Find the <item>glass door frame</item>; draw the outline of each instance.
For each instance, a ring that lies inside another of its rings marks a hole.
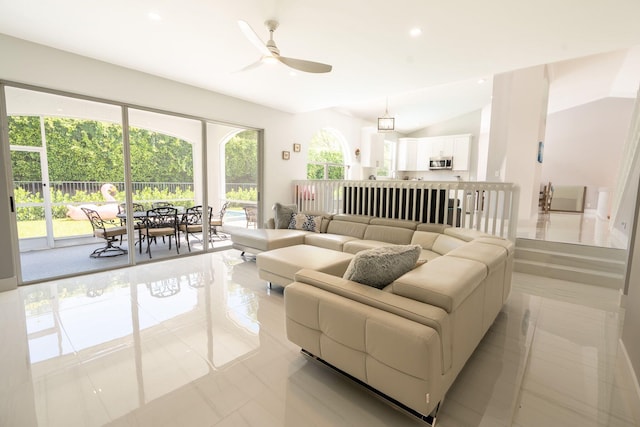
[[[9,145],[10,153],[17,152],[30,152],[39,154],[40,172],[40,180],[42,184],[42,195],[44,200],[42,206],[44,210],[45,222],[45,235],[39,238],[33,238],[27,243],[22,244],[18,238],[18,246],[28,246],[28,249],[43,249],[55,247],[55,239],[53,225],[52,203],[51,194],[49,190],[50,184],[48,168],[46,141],[44,122],[44,116],[39,116],[40,122],[41,138],[42,146],[33,146]],[[13,177],[11,177],[11,183],[13,183]],[[17,202],[15,208],[18,209]],[[40,206],[39,202],[36,206]]]
[[[264,129],[233,123],[223,122],[213,119],[178,113],[170,111],[120,102],[22,83],[8,81],[0,79],[0,102],[4,106],[0,110],[3,116],[0,120],[3,124],[7,124],[8,110],[6,106],[6,93],[5,88],[15,88],[47,94],[67,97],[79,100],[102,103],[120,108],[122,117],[123,137],[125,163],[124,178],[127,205],[131,205],[132,190],[128,127],[129,123],[128,110],[133,108],[188,119],[197,120],[202,123],[202,145],[201,149],[202,171],[201,179],[203,203],[211,204],[209,193],[212,189],[211,179],[218,167],[207,162],[208,154],[213,147],[208,145],[219,143],[207,132],[207,125],[214,125],[227,126],[256,131],[258,135],[257,169],[257,201],[259,221],[261,221],[262,194],[264,187]],[[12,174],[8,172],[6,186],[9,191],[12,211],[10,228],[12,236],[12,256],[14,260],[15,272],[19,285],[32,282],[23,280],[20,253],[20,240],[18,235],[14,188]],[[52,202],[50,193],[46,192],[48,203],[47,239],[49,244],[53,241],[52,249],[57,247],[56,240],[52,230],[53,226]],[[46,280],[114,269],[119,267],[110,267],[64,275],[53,276],[41,280]],[[135,249],[133,240],[128,242],[130,255],[126,267],[139,264],[132,255]],[[26,151],[40,151],[41,163],[46,160],[46,142],[44,147],[29,147]],[[8,133],[6,128],[1,139],[6,140],[5,153],[10,154]],[[50,184],[46,175],[42,177],[42,182],[49,188]],[[207,246],[203,253],[221,250]],[[226,197],[225,189],[221,189],[220,197]],[[7,159],[9,171],[11,171],[11,158]],[[42,116],[36,112],[32,115]],[[206,231],[203,237],[208,238]],[[132,225],[132,220],[126,222]],[[14,146],[21,148],[25,146]]]

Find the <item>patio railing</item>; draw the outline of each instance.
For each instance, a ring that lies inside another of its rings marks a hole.
[[[417,181],[394,181],[308,180],[292,182],[292,197],[299,210],[312,210],[336,213],[367,215],[378,217],[454,225],[463,228],[474,229],[515,241],[517,221],[517,209],[519,198],[519,189],[515,184],[495,182],[439,182]]]

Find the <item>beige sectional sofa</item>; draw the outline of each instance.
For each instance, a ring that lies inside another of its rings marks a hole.
[[[284,286],[287,337],[304,351],[356,379],[422,417],[432,416],[447,391],[500,311],[510,292],[514,250],[512,242],[476,231],[439,225],[352,215],[325,216],[321,232],[279,229],[243,230],[231,235],[234,248],[257,253],[256,261],[260,277],[270,282]],[[420,259],[426,260],[381,289],[342,278],[352,260],[360,251],[390,245],[421,245]]]

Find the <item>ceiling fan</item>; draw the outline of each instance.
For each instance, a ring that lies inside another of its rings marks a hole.
[[[239,20],[238,23],[242,31],[250,42],[256,46],[263,56],[260,60],[244,68],[243,70],[251,69],[265,62],[279,62],[291,68],[301,71],[311,73],[324,73],[329,72],[333,69],[331,65],[305,60],[285,57],[280,55],[280,52],[273,39],[273,33],[278,27],[279,23],[274,20],[268,20],[264,23],[270,34],[269,39],[265,44],[245,20]]]

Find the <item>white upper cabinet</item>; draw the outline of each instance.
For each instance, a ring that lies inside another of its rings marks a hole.
[[[429,160],[431,156],[430,153],[431,146],[430,145],[426,138],[419,138],[415,140],[417,145],[416,150],[415,158],[416,166],[416,171],[429,171]]]
[[[368,130],[363,130],[361,148],[361,167],[382,167],[384,163],[384,134],[370,131]]]
[[[429,153],[430,157],[449,157],[453,155],[453,141],[452,137],[444,136],[440,137],[433,137],[425,138],[430,148]]]
[[[413,138],[399,138],[397,148],[397,165],[396,169],[400,171],[415,171],[417,167],[416,157],[417,153],[417,139]]]
[[[462,135],[453,137],[453,170],[460,171],[468,171],[470,164],[470,145],[471,135]]]
[[[452,135],[450,136],[427,137],[421,138],[400,138],[398,141],[397,164],[397,170],[404,171],[429,171],[429,159],[433,157],[453,157],[453,170],[460,171],[464,171],[469,170],[470,148],[471,135]]]

